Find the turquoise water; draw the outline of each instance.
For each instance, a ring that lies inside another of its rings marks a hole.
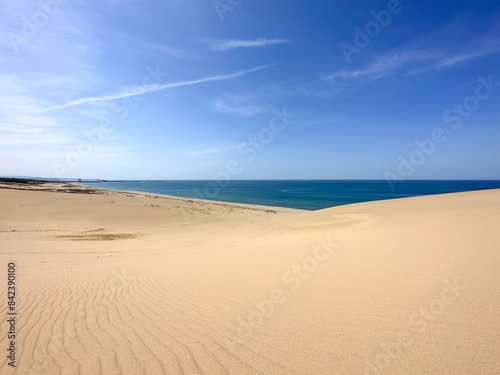
[[[455,192],[500,188],[500,181],[406,181],[397,183],[393,192],[386,181],[312,181],[308,180],[296,181],[244,181],[238,180],[227,183],[220,181],[116,181],[87,183],[83,185],[102,189],[140,191],[157,194],[231,202],[315,210],[347,204],[379,200]]]

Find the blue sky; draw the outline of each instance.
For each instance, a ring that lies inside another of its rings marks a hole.
[[[4,3],[0,21],[0,175],[18,175],[120,179],[211,179],[229,169],[234,179],[500,179],[500,86],[500,4],[496,1],[341,1],[185,0],[21,1]],[[443,131],[440,137],[432,141],[436,129]],[[419,148],[416,141],[426,144],[428,149]]]

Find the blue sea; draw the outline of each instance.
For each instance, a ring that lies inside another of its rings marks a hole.
[[[156,194],[163,194],[180,197],[206,199],[220,201],[264,205],[311,210],[317,210],[335,206],[371,201],[446,193],[500,188],[500,181],[435,181],[410,181],[398,182],[392,190],[387,181],[362,180],[352,180],[348,181],[332,180],[313,181],[309,180],[268,180],[262,181],[254,180],[248,181],[236,180],[225,183],[221,181],[114,181],[82,183],[87,186],[101,189],[138,191]]]

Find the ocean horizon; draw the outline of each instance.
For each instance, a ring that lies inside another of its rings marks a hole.
[[[309,210],[318,210],[343,205],[373,201],[439,194],[500,188],[500,180],[414,180],[402,181],[392,185],[385,180],[234,180],[230,181],[200,180],[117,180],[115,181],[89,182],[79,182],[85,186],[109,190],[136,191],[154,194],[163,194],[177,197],[247,204],[282,207]]]

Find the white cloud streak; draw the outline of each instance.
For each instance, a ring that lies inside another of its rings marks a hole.
[[[264,106],[254,105],[230,105],[223,101],[216,101],[214,104],[216,112],[223,113],[235,114],[243,116],[251,116],[259,114],[266,111],[266,109]]]
[[[156,84],[147,86],[142,86],[126,87],[121,92],[114,94],[95,97],[84,98],[72,101],[62,105],[46,109],[43,111],[50,111],[57,110],[86,103],[101,101],[107,101],[154,92],[177,87],[192,85],[208,82],[233,79],[238,78],[247,74],[274,66],[272,65],[266,65],[244,70],[242,70],[232,73],[220,75],[194,80],[172,83],[160,85]]]
[[[460,53],[458,54],[412,50],[389,54],[381,56],[374,62],[364,69],[339,71],[322,78],[325,80],[368,81],[384,78],[398,71],[404,76],[409,76],[418,74],[426,71],[444,69],[449,68],[453,66],[479,57],[498,52],[500,49],[499,45],[493,45],[490,43],[486,43],[473,51]],[[418,63],[420,67],[414,67]]]
[[[202,156],[213,155],[224,154],[230,151],[233,151],[237,149],[243,145],[244,144],[233,144],[233,145],[222,147],[213,147],[200,150],[185,152],[184,154],[191,157],[197,157]]]
[[[237,48],[255,48],[273,45],[285,43],[288,43],[288,40],[284,39],[273,39],[261,38],[254,40],[229,40],[217,41],[209,42],[211,49],[215,51],[228,51]]]

